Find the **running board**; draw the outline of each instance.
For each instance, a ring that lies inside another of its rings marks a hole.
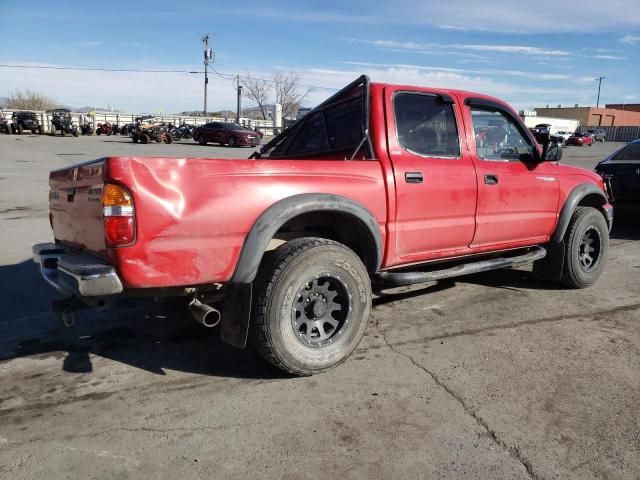
[[[458,265],[450,268],[425,272],[418,271],[406,272],[380,272],[374,276],[374,281],[388,287],[397,287],[434,281],[508,267],[529,263],[539,260],[545,257],[547,253],[544,247],[536,247],[522,255],[510,257],[499,257]]]

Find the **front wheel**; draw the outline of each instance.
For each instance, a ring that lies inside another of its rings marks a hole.
[[[228,146],[232,148],[233,148],[237,146],[237,141],[235,137],[230,137],[228,140]]]
[[[577,207],[569,224],[565,238],[564,266],[561,280],[563,284],[573,288],[583,288],[593,285],[601,274],[606,262],[609,242],[608,227],[604,217],[600,211],[592,207]]]
[[[251,340],[254,347],[262,357],[275,366],[294,375],[310,375],[324,371],[341,363],[355,350],[365,331],[371,307],[371,288],[368,273],[359,257],[343,244],[322,238],[307,237],[292,240],[266,255],[260,267],[257,277]]]
[[[141,143],[145,144],[149,144],[151,140],[150,136],[147,134],[142,134],[140,138]]]

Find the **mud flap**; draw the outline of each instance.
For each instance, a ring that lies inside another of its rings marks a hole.
[[[245,349],[247,342],[251,312],[252,298],[252,283],[246,284],[236,284],[231,286],[225,297],[223,308],[223,316],[220,328],[220,337],[222,341],[239,349]]]
[[[561,280],[564,263],[565,241],[561,240],[560,242],[552,242],[545,246],[547,253],[546,257],[535,262],[533,266],[533,274],[534,278],[546,281],[557,281]]]

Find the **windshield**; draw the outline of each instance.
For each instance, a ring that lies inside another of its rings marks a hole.
[[[224,127],[231,130],[248,130],[243,126],[238,124],[232,123],[223,123]]]

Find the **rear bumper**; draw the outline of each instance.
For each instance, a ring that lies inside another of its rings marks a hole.
[[[86,297],[96,297],[113,295],[121,293],[123,289],[122,283],[116,272],[115,268],[92,257],[78,253],[59,244],[46,243],[33,245],[33,261],[39,265],[41,274],[47,282],[62,293]]]

